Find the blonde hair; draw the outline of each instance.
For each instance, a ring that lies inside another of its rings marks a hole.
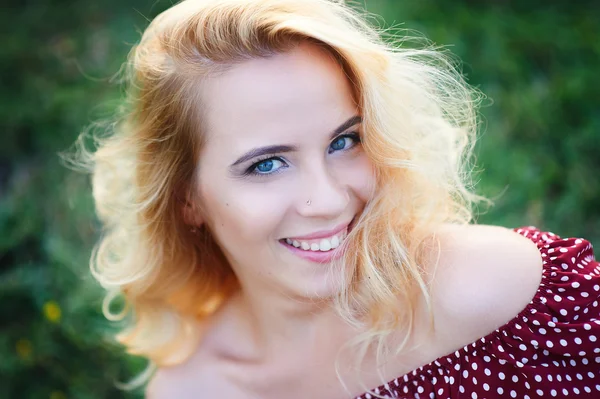
[[[89,160],[93,173],[93,193],[99,218],[105,231],[92,256],[91,269],[96,279],[110,291],[103,311],[109,319],[120,319],[133,309],[131,325],[116,338],[132,353],[145,356],[160,366],[182,363],[192,352],[199,339],[202,324],[237,287],[237,280],[207,229],[200,230],[202,241],[191,235],[181,216],[181,193],[190,190],[191,179],[202,142],[202,99],[193,94],[203,78],[251,58],[272,56],[307,40],[323,47],[336,58],[353,86],[364,126],[363,147],[376,168],[377,190],[348,239],[349,247],[343,262],[352,267],[334,304],[346,321],[368,326],[368,332],[358,339],[365,347],[377,341],[382,349],[385,338],[398,326],[410,330],[417,297],[430,298],[422,270],[425,240],[443,223],[468,223],[472,218],[472,204],[480,198],[471,191],[469,161],[476,131],[476,92],[466,84],[449,56],[429,45],[421,49],[403,48],[401,37],[392,43],[385,42],[380,29],[370,26],[359,12],[335,0],[184,0],[154,19],[130,54],[125,76],[128,87],[126,113],[105,137],[96,137],[97,150],[93,152],[82,149],[80,163]],[[109,311],[110,300],[122,293],[130,307],[116,316]],[[399,297],[407,306],[398,306]]]

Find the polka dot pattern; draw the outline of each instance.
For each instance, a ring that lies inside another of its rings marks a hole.
[[[533,241],[539,249],[543,262],[543,272],[541,282],[533,299],[517,316],[503,326],[484,337],[452,353],[410,372],[356,398],[363,399],[378,397],[411,399],[500,398],[538,398],[567,397],[591,399],[600,397],[600,268],[600,263],[595,260],[591,244],[586,240],[574,238],[563,239],[552,233],[540,231],[532,226],[514,230]]]

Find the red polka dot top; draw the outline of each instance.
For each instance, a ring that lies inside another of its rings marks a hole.
[[[506,324],[483,338],[368,392],[364,393],[355,399],[386,398],[487,399],[498,398],[600,398],[600,263],[595,260],[591,244],[586,240],[574,238],[563,239],[552,233],[540,231],[532,226],[514,230],[536,243],[543,260],[543,271],[540,285],[533,299],[518,315]]]

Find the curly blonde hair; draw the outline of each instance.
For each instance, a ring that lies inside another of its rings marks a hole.
[[[370,26],[361,12],[335,0],[185,0],[155,17],[129,55],[125,77],[128,89],[125,112],[107,135],[96,138],[96,151],[81,150],[81,162],[89,159],[93,175],[93,192],[98,216],[105,229],[91,259],[92,274],[109,292],[104,309],[107,318],[118,319],[132,313],[130,326],[116,337],[131,353],[146,356],[159,366],[181,363],[190,355],[201,336],[202,324],[238,286],[237,280],[208,230],[201,230],[202,239],[192,236],[182,219],[180,193],[191,191],[192,177],[203,140],[202,101],[195,88],[207,77],[249,59],[282,53],[307,40],[327,50],[339,63],[351,83],[364,124],[363,147],[376,169],[377,189],[348,238],[348,250],[341,262],[347,266],[344,287],[335,300],[336,309],[348,322],[368,326],[367,332],[355,342],[367,346],[378,341],[381,350],[385,337],[398,327],[410,331],[414,316],[412,311],[419,296],[430,299],[422,268],[425,240],[442,223],[468,223],[472,218],[472,204],[481,198],[472,192],[470,157],[477,128],[476,111],[479,94],[466,84],[455,64],[444,52],[427,45],[419,49],[404,48],[401,38],[386,42],[381,29]],[[108,304],[116,295],[124,295],[130,312],[111,314]],[[398,298],[410,306],[398,307]]]

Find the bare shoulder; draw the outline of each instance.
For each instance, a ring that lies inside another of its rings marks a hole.
[[[244,390],[237,375],[239,375],[228,360],[241,356],[238,347],[243,347],[243,336],[240,325],[230,323],[237,318],[231,316],[233,307],[224,306],[216,313],[206,325],[199,326],[202,330],[202,336],[192,354],[186,361],[170,367],[162,367],[157,370],[148,384],[146,390],[146,399],[190,399],[223,397],[233,399],[254,399],[253,395],[248,390]],[[237,345],[230,345],[233,341]]]
[[[173,366],[158,368],[147,385],[145,394],[147,399],[191,399],[224,397],[234,399],[248,399],[247,393],[243,393],[229,377],[226,367],[215,352],[209,337],[198,345],[198,346],[190,358],[184,362]]]
[[[439,260],[431,275],[431,284],[432,302],[436,327],[436,334],[441,334],[440,339],[453,341],[466,339],[465,345],[504,325],[524,309],[534,296],[540,284],[542,273],[542,259],[539,251],[533,242],[510,229],[495,226],[473,225],[460,226],[448,225],[440,229],[436,237],[439,244]]]
[[[183,399],[218,397],[229,387],[218,373],[212,371],[207,367],[197,368],[187,364],[171,367],[159,368],[155,373],[146,388],[145,397],[148,399],[170,399],[174,398]]]

